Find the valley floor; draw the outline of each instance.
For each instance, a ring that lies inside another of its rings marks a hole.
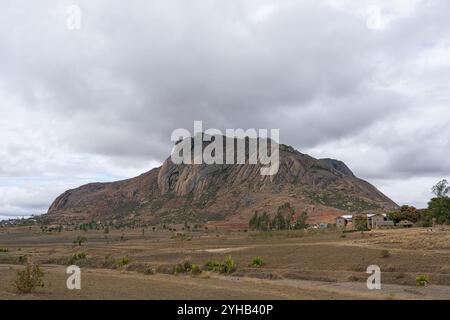
[[[197,231],[183,233],[164,230],[137,230],[112,231],[106,234],[101,231],[67,231],[45,234],[34,227],[30,230],[26,228],[1,228],[0,233],[0,248],[8,248],[7,252],[0,252],[0,299],[244,299],[450,299],[450,229],[444,228],[372,231],[363,233],[346,233],[323,231],[293,231],[260,233],[254,232]],[[23,257],[42,266],[45,273],[44,280],[45,286],[30,294],[19,294],[13,284],[17,270],[23,269]],[[187,261],[203,266],[210,260],[222,261],[229,256],[236,262],[237,270],[229,276],[204,270],[200,275],[171,274],[174,265]],[[73,263],[81,266],[81,290],[68,290],[66,286],[67,275],[65,269],[71,255],[81,252],[87,253],[87,258]],[[366,268],[370,265],[378,265],[381,269],[382,290],[368,290],[366,286],[367,275]],[[261,268],[250,267],[251,260],[256,256],[261,257],[265,263]],[[418,275],[425,275],[430,284],[423,287],[415,284]],[[88,240],[80,246],[72,243],[80,235]],[[131,261],[124,266],[115,265],[125,256]],[[155,274],[145,274],[145,270],[152,270]]]

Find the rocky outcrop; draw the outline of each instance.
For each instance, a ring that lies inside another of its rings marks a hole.
[[[297,209],[308,213],[312,221],[332,222],[336,215],[347,212],[382,211],[394,209],[398,206],[369,183],[356,177],[343,162],[332,159],[317,159],[299,152],[290,146],[280,145],[280,165],[278,173],[273,176],[264,176],[260,174],[261,164],[226,165],[183,165],[174,164],[169,157],[160,168],[156,168],[135,178],[111,183],[92,183],[73,190],[69,190],[60,195],[49,208],[47,217],[63,221],[86,220],[138,219],[149,222],[220,221],[236,225],[246,225],[250,215],[256,210],[266,211],[270,214],[276,212],[276,207],[285,202],[291,202]]]

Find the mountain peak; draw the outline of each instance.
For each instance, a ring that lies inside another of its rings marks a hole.
[[[317,159],[299,152],[290,146],[280,144],[280,159],[279,170],[274,176],[261,176],[260,172],[261,164],[204,164],[194,165],[173,163],[170,157],[159,167],[137,177],[118,182],[89,184],[66,192],[57,198],[48,210],[47,217],[60,221],[87,220],[139,219],[148,223],[198,222],[223,223],[243,228],[247,226],[248,220],[255,210],[274,214],[278,206],[288,202],[295,206],[298,212],[304,211],[308,213],[311,222],[333,222],[335,217],[344,213],[372,211],[382,212],[397,208],[396,204],[369,183],[354,176],[351,170],[341,161],[333,159]]]

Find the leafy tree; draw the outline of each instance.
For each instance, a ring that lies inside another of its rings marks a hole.
[[[286,221],[282,213],[279,211],[276,215],[271,225],[272,227],[273,228],[277,230],[282,230],[286,229]]]
[[[431,199],[429,203],[428,202],[428,207],[430,211],[433,218],[435,218],[437,223],[440,224],[450,224],[450,198],[448,197],[437,197],[432,199]]]
[[[432,187],[432,193],[434,193],[438,198],[445,197],[450,193],[450,186],[448,186],[448,181],[444,179],[440,181],[436,184],[436,185]]]
[[[258,212],[256,211],[255,211],[253,216],[252,217],[249,221],[249,228],[253,230],[257,229],[258,216]]]
[[[308,225],[306,223],[308,216],[306,212],[304,210],[300,215],[296,222],[295,223],[294,228],[297,229],[305,229]]]
[[[354,215],[353,221],[354,229],[355,229],[359,231],[364,231],[368,229],[367,222],[367,218],[365,215],[361,215]]]
[[[405,205],[400,208],[400,211],[391,212],[387,214],[388,218],[392,220],[396,223],[397,223],[403,220],[408,220],[414,223],[419,221],[422,217],[422,215],[421,211],[412,206]]]
[[[267,212],[264,211],[260,218],[258,222],[259,230],[266,231],[269,229],[270,223],[270,219],[267,213]]]

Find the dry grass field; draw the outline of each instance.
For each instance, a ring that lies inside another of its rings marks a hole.
[[[450,299],[450,228],[386,230],[349,233],[321,230],[270,232],[232,232],[207,230],[187,232],[175,232],[167,230],[138,229],[126,230],[112,230],[107,235],[102,231],[68,231],[43,233],[37,227],[0,228],[0,249],[7,252],[0,252],[0,299]],[[44,280],[45,286],[30,294],[20,294],[13,285],[17,270],[23,269],[26,261],[41,265],[45,273]],[[197,275],[183,274],[173,275],[173,269],[177,264],[188,261],[203,268],[208,261],[222,261],[230,256],[236,264],[236,270],[229,275],[206,270]],[[67,275],[65,269],[73,255],[80,252],[85,253],[87,258],[71,261],[82,268],[82,290],[68,290],[66,286]],[[382,290],[368,290],[366,286],[367,275],[366,268],[370,265],[378,265],[381,269]],[[420,275],[425,275],[430,283],[426,286],[418,286],[415,278]],[[264,262],[262,267],[250,267],[253,257],[261,257]],[[72,243],[79,237],[85,237],[86,241],[80,245]]]

